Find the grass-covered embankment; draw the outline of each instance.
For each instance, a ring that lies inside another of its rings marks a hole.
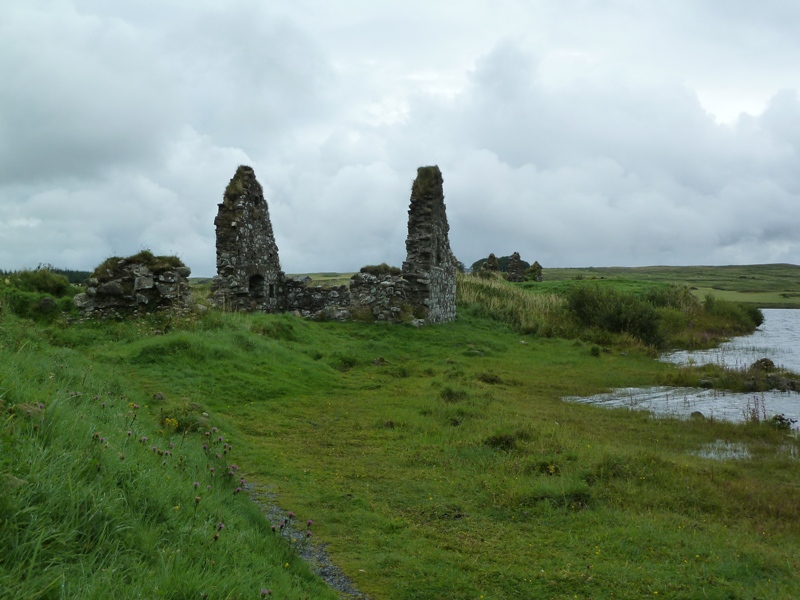
[[[164,415],[179,420],[183,405],[198,404],[234,444],[233,456],[246,477],[272,489],[284,507],[314,521],[314,539],[324,540],[337,563],[373,598],[546,598],[666,596],[676,598],[791,598],[800,595],[796,574],[800,549],[797,439],[763,423],[733,425],[703,420],[653,420],[646,415],[561,402],[563,395],[586,395],[621,386],[649,385],[663,380],[675,367],[651,360],[652,349],[629,330],[616,331],[621,313],[612,306],[587,325],[569,311],[567,298],[528,301],[524,290],[504,285],[472,291],[500,299],[495,305],[461,293],[458,322],[427,328],[308,322],[286,315],[225,315],[213,312],[193,321],[171,323],[171,332],[158,336],[159,320],[37,328],[12,319],[2,359],[28,355],[31,368],[3,371],[20,379],[3,398],[7,408],[27,401],[51,404],[54,394],[83,390],[80,400],[58,396],[61,415],[82,415],[89,428],[64,438],[65,448],[73,437],[83,453],[64,461],[98,479],[94,494],[114,497],[116,477],[105,481],[105,468],[121,468],[116,445],[125,444],[130,401],[149,406],[148,420],[141,411],[136,423],[150,427]],[[155,473],[170,473],[141,497],[169,495],[158,535],[186,553],[183,542],[215,553],[220,546],[207,540],[221,520],[213,509],[201,528],[174,507],[179,496],[193,502],[195,476],[161,466],[164,458],[137,444],[130,456]],[[287,591],[312,585],[292,561],[284,579],[278,580],[282,558],[264,558],[265,574],[219,593],[252,598],[264,584]],[[72,565],[64,580],[84,587],[92,555],[64,555],[54,544],[46,562],[31,550],[22,569],[5,575],[11,583],[24,582],[29,565]],[[165,571],[156,549],[125,539],[102,556],[130,555],[130,579]],[[749,448],[752,459],[718,462],[698,453],[719,440]],[[41,483],[35,472],[21,470],[14,460],[1,471],[27,483],[6,492],[13,502]],[[125,397],[116,427],[107,426],[92,394]],[[256,514],[248,524],[226,514],[226,530],[270,543]],[[222,574],[252,554],[240,543],[241,557],[221,554],[212,558]],[[220,488],[219,510],[244,506],[241,496]],[[79,460],[94,453],[106,462],[98,475]],[[192,440],[199,473],[203,471],[202,440]],[[111,454],[91,438],[95,431],[110,439]],[[37,498],[27,497],[16,506],[40,510]],[[15,408],[6,423],[29,423]],[[521,318],[531,318],[537,334],[525,333]],[[168,400],[156,410],[151,399],[162,391]],[[197,512],[216,501],[203,497]],[[50,389],[50,371],[58,378]]]
[[[123,366],[90,359],[71,349],[51,347],[31,323],[5,314],[0,329],[0,554],[0,598],[258,598],[264,589],[282,598],[332,598],[337,597],[309,572],[286,537],[273,533],[269,522],[239,489],[243,484],[237,464],[239,449],[232,446],[229,430],[216,419],[203,417],[204,407],[185,401],[172,408],[173,418],[163,418],[160,408]],[[110,339],[89,325],[84,334]]]

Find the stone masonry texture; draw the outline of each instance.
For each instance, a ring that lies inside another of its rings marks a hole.
[[[421,306],[425,320],[431,323],[440,323],[454,320],[456,316],[456,262],[449,245],[449,230],[443,191],[443,178],[438,166],[426,166],[418,169],[416,178],[412,186],[409,210],[408,235],[406,242],[407,257],[403,265],[403,278],[408,281],[409,299],[415,310]]]
[[[222,203],[218,204],[218,213],[215,219],[217,275],[212,284],[212,303],[221,309],[268,312],[277,312],[285,309],[284,274],[281,269],[267,204],[261,186],[256,179],[253,169],[247,166],[240,166],[225,190]]]

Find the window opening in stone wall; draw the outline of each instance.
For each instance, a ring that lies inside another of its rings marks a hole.
[[[264,277],[257,274],[250,277],[248,284],[250,296],[255,298],[259,298],[264,296]]]
[[[275,285],[273,284],[269,284],[269,298],[274,298],[275,296]]]

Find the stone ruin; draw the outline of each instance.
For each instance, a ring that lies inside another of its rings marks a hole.
[[[523,282],[526,280],[525,273],[525,267],[521,260],[520,256],[518,252],[514,252],[510,257],[507,269],[507,280],[510,282]]]
[[[267,204],[261,186],[256,179],[252,168],[240,165],[227,187],[215,219],[217,275],[212,282],[212,302],[221,309],[232,310],[274,312],[282,310],[285,304],[284,275],[281,269]]]
[[[412,189],[409,209],[408,232],[406,243],[407,257],[402,268],[403,276],[409,283],[408,298],[412,305],[424,309],[426,321],[433,323],[452,321],[456,316],[456,261],[449,244],[449,228],[444,200],[442,174],[437,166],[419,167]]]
[[[162,311],[177,313],[189,312],[193,306],[188,280],[191,270],[176,257],[155,256],[147,250],[126,258],[111,257],[98,266],[87,281],[86,292],[75,296],[74,301],[82,318],[115,319]]]
[[[456,315],[456,261],[450,249],[441,173],[437,166],[420,167],[412,188],[408,221],[407,256],[400,275],[373,275],[361,272],[351,278],[350,285],[333,288],[307,286],[303,281],[287,280],[281,270],[266,202],[251,167],[240,166],[226,190],[215,221],[217,240],[217,273],[212,286],[212,303],[220,309],[268,312],[293,312],[306,317],[344,320],[353,319],[390,322],[439,323],[454,320]]]
[[[490,253],[485,261],[481,267],[481,269],[492,272],[500,272],[500,267],[499,262],[497,258],[494,253]]]

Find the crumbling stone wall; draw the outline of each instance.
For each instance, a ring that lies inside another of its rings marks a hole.
[[[285,310],[289,312],[296,312],[306,318],[323,318],[327,320],[347,320],[351,317],[349,312],[351,293],[347,286],[326,287],[308,285],[304,282],[296,281],[286,281],[284,288],[286,293]]]
[[[268,312],[291,311],[306,317],[346,320],[353,319],[388,322],[443,322],[455,319],[456,304],[456,262],[450,249],[441,175],[438,167],[421,167],[412,188],[408,227],[407,258],[403,265],[402,276],[359,273],[351,279],[350,286],[328,288],[287,280],[281,270],[267,206],[262,189],[250,167],[240,166],[227,187],[215,221],[217,237],[217,274],[212,285],[212,302],[221,309]]]
[[[102,263],[87,281],[86,292],[75,296],[74,301],[83,318],[114,319],[168,310],[182,314],[191,311],[192,301],[188,280],[191,270],[175,257],[154,256],[147,250],[127,258],[112,257]]]
[[[419,167],[412,187],[409,211],[408,234],[406,243],[407,257],[403,265],[403,277],[408,283],[408,299],[413,306],[424,315],[425,320],[432,323],[439,323],[454,320],[456,316],[456,261],[451,251],[449,241],[449,228],[444,200],[442,174],[437,166]]]
[[[261,186],[256,179],[253,169],[247,166],[240,166],[227,186],[215,220],[216,238],[217,275],[212,282],[212,303],[220,309],[272,312],[285,310],[285,278],[281,269],[267,204]]]
[[[351,317],[358,320],[397,323],[403,323],[412,322],[424,316],[425,311],[418,310],[416,315],[409,294],[409,282],[401,276],[387,274],[378,276],[366,273],[357,273],[350,280],[351,305],[350,307]]]
[[[515,252],[510,256],[507,271],[507,280],[511,282],[522,282],[526,280],[525,275],[525,267],[518,252]]]

